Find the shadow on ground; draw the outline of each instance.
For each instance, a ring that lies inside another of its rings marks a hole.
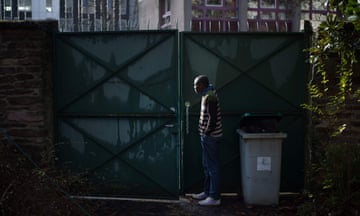
[[[154,215],[165,216],[200,216],[204,215],[209,216],[233,216],[231,215],[266,216],[270,215],[277,216],[285,216],[297,215],[297,207],[301,204],[301,200],[300,196],[295,195],[280,197],[279,205],[269,206],[253,206],[244,204],[241,198],[233,196],[234,197],[223,197],[221,206],[211,207],[207,207],[199,206],[196,200],[194,200],[189,197],[182,197],[179,201],[171,202],[138,201],[118,200],[102,201],[104,203],[103,207],[96,212],[98,216],[150,216]]]

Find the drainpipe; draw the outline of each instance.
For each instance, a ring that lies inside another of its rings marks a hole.
[[[291,18],[292,22],[292,27],[291,31],[294,32],[299,32],[300,30],[301,11],[301,0],[294,0],[291,4],[290,6],[292,10]]]
[[[248,5],[248,1],[244,1],[240,0],[239,3],[239,7],[238,12],[239,16],[239,20],[238,20],[240,25],[238,31],[245,32],[246,32],[250,29],[248,29],[247,20],[248,20],[247,15]]]
[[[184,29],[182,30],[187,31],[191,31],[192,14],[192,0],[184,0]]]

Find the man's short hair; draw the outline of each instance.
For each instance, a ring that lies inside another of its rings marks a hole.
[[[205,75],[199,75],[194,79],[194,83],[196,84],[201,83],[205,85],[205,86],[209,86],[209,80],[207,76]]]

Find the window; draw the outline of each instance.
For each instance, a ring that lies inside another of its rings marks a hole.
[[[248,27],[249,31],[257,31],[280,32],[286,32],[290,30],[291,22],[291,17],[288,15],[292,8],[289,8],[289,3],[292,0],[248,0],[248,11],[247,15],[248,19]]]
[[[223,6],[223,0],[205,0],[206,2],[206,6]]]
[[[4,5],[4,11],[6,11],[10,12],[12,9],[12,4],[11,0],[5,0]]]
[[[287,0],[280,0],[279,3],[279,7],[280,9],[284,9],[288,8],[288,4]]]
[[[265,20],[286,20],[288,12],[289,12],[288,3],[289,0],[249,0],[248,3],[248,19]]]
[[[260,0],[260,7],[263,8],[276,8],[275,0]]]
[[[46,0],[46,11],[49,13],[51,13],[53,9],[51,8],[53,8],[52,5],[52,0]]]
[[[227,31],[238,31],[238,2],[241,0],[192,0],[192,29],[195,31],[208,31],[212,32]]]
[[[327,14],[332,13],[336,13],[336,11],[331,11],[327,4],[326,5],[325,1],[315,0],[303,0],[301,3],[301,19],[306,20],[312,20],[321,21],[326,19]]]
[[[18,10],[21,11],[31,11],[31,0],[19,0],[18,5]]]
[[[276,20],[276,14],[275,12],[267,11],[261,11],[260,14],[260,18],[263,20]]]
[[[233,19],[237,17],[237,12],[238,8],[237,4],[237,0],[193,0],[192,9],[192,13],[193,17],[202,18],[212,19],[215,18],[219,18],[227,20],[228,19]]]

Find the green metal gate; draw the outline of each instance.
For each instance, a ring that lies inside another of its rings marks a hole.
[[[183,186],[184,192],[201,191],[202,185],[201,150],[197,128],[200,105],[200,97],[193,92],[193,78],[199,74],[206,74],[218,90],[223,115],[224,137],[221,147],[222,173],[222,192],[237,192],[241,190],[239,150],[239,138],[236,132],[242,115],[247,112],[258,113],[282,113],[283,117],[280,123],[280,129],[288,134],[288,138],[283,142],[281,191],[300,191],[303,187],[304,169],[304,144],[306,117],[303,109],[299,106],[306,102],[306,87],[307,73],[304,66],[305,62],[303,51],[305,47],[304,41],[304,34],[300,33],[289,34],[253,33],[226,34],[222,33],[183,33],[181,37],[183,58],[182,67],[182,86],[183,92],[182,99],[184,119],[183,152]],[[186,108],[185,103],[191,106]]]
[[[177,198],[179,191],[179,129],[179,120],[178,116],[179,104],[178,46],[177,31],[160,32],[156,31],[148,32],[98,33],[59,33],[55,39],[55,62],[56,72],[54,77],[56,124],[56,148],[60,165],[70,168],[77,172],[82,172],[94,183],[96,190],[94,195],[107,196],[154,197]]]
[[[98,33],[58,33],[55,39],[55,64],[56,71],[54,77],[56,125],[56,148],[60,165],[85,174],[97,187],[93,195],[162,198],[178,198],[179,193],[198,192],[202,187],[201,147],[197,130],[200,97],[193,92],[193,78],[199,74],[207,74],[218,90],[223,115],[224,139],[221,145],[222,173],[222,192],[240,192],[240,179],[239,138],[236,133],[241,117],[245,112],[262,113],[282,113],[283,117],[280,123],[281,130],[287,133],[288,137],[283,143],[281,191],[300,191],[303,187],[303,172],[305,129],[305,112],[299,106],[306,101],[306,78],[305,61],[303,53],[305,37],[303,33],[181,33],[178,39],[178,31],[138,31],[136,32]],[[184,102],[189,102],[190,106],[186,107]]]

